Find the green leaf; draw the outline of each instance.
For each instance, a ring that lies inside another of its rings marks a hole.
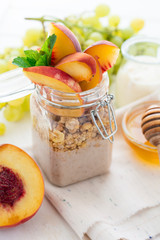
[[[12,63],[20,67],[24,68],[36,66],[49,66],[51,62],[51,57],[53,48],[57,38],[55,34],[54,34],[50,36],[49,36],[44,43],[40,51],[39,52],[34,50],[28,50],[24,51],[25,57],[18,57],[14,59]]]
[[[40,51],[40,53],[46,53],[47,55],[47,61],[48,65],[50,65],[52,52],[54,45],[56,41],[56,37],[57,38],[55,34],[54,34],[50,36],[49,36],[45,42],[44,43]]]
[[[31,66],[35,66],[36,62],[36,60],[32,58],[28,58],[27,56],[26,60],[30,63]]]
[[[40,56],[40,57],[36,62],[35,66],[47,66],[47,55],[45,54],[43,55]]]
[[[35,59],[36,62],[39,58],[40,56],[40,53],[37,51],[33,50],[25,50],[24,52],[26,56],[26,57],[30,58]]]
[[[20,67],[25,68],[32,67],[32,66],[31,62],[26,58],[24,57],[18,57],[14,59],[12,63],[15,65],[19,66]]]

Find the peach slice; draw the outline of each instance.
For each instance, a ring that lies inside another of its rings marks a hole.
[[[84,108],[80,106],[84,105],[83,104],[83,101],[79,93],[67,95],[63,93],[62,92],[62,97],[63,101],[60,102],[61,107],[62,106],[66,106],[66,108],[60,107],[62,108],[57,108],[53,105],[46,105],[46,102],[42,100],[43,107],[48,111],[58,116],[69,117],[78,117],[82,116],[84,112]],[[47,96],[47,99],[50,101],[52,101],[52,91],[50,88],[44,87],[44,90]],[[72,107],[79,107],[74,109]],[[43,89],[42,90],[43,92]],[[59,96],[60,98],[60,95]]]
[[[66,73],[59,69],[53,68],[55,67],[45,66],[36,66],[34,67],[24,68],[23,71],[25,75],[26,76],[33,82],[36,84],[42,85],[43,86],[47,86],[54,89],[59,91],[71,93],[74,92],[81,92],[81,88],[79,84],[70,76]]]
[[[17,225],[26,221],[30,219],[37,212],[40,207],[43,200],[44,192],[44,184],[42,175],[40,170],[38,166],[34,161],[29,155],[19,148],[13,145],[5,144],[0,146],[0,227],[9,227]]]
[[[79,42],[75,35],[72,33],[70,29],[69,29],[65,26],[61,24],[55,23],[50,23],[49,30],[49,35],[55,34],[57,37],[57,39],[53,48],[51,60],[51,65],[54,66],[59,60],[68,55],[77,52],[81,52],[81,47]]]
[[[119,52],[119,48],[117,46],[110,42],[105,40],[103,40],[95,43],[88,47],[84,52],[91,55],[92,56],[99,62],[103,72],[109,69],[115,64],[118,57]]]
[[[70,97],[71,102],[66,101],[65,103],[65,101],[61,102],[62,107],[63,106],[65,106],[68,108],[57,108],[53,106],[46,105],[48,106],[46,106],[44,102],[44,108],[48,109],[46,110],[58,116],[65,117],[80,117],[82,116],[84,112],[84,108],[80,106],[83,104],[83,101],[79,95],[78,93],[76,96]],[[72,109],[74,108],[71,107],[80,107],[78,108]]]
[[[93,76],[95,75],[96,71],[96,63],[95,59],[91,56],[85,53],[79,52],[78,52],[67,56],[62,59],[58,63],[55,67],[65,72],[75,79],[78,82],[85,80],[86,81],[90,81]]]
[[[93,78],[92,78],[90,82],[83,81],[79,83],[83,92],[84,91],[91,89],[95,87],[101,82],[102,78],[102,70],[98,61],[96,59],[96,73]]]

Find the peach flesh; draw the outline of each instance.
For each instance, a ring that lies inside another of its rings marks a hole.
[[[85,53],[79,52],[77,52],[69,55],[60,60],[55,67],[65,72],[75,79],[78,82],[83,81],[81,80],[90,81],[92,77],[96,74],[96,60],[91,56]]]
[[[81,92],[81,88],[79,84],[70,76],[66,73],[59,69],[53,68],[55,67],[45,66],[36,66],[34,67],[24,68],[23,71],[26,76],[33,82],[36,84],[38,84],[43,86],[47,86],[56,90],[66,92]]]
[[[10,205],[8,206],[13,207],[15,202],[19,200],[20,198],[24,196],[25,193],[22,180],[20,178],[17,173],[14,173],[10,168],[6,167],[4,167],[0,165],[0,204],[5,207],[5,206]]]
[[[71,30],[65,26],[61,24],[55,23],[50,23],[49,34],[50,35],[54,33],[57,37],[57,39],[53,48],[51,60],[51,65],[54,66],[58,62],[64,57],[70,54],[77,52],[81,52],[81,48],[80,44],[78,40]]]
[[[87,48],[84,52],[91,55],[92,56],[99,62],[101,67],[103,73],[109,69],[115,64],[118,57],[119,52],[119,48],[114,44],[111,42],[104,40],[96,42]]]

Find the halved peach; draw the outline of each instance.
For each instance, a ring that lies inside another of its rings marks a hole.
[[[84,91],[91,89],[95,87],[101,82],[102,78],[102,70],[98,61],[96,59],[96,73],[93,78],[92,78],[90,82],[85,81],[79,82],[79,83],[83,92]]]
[[[79,42],[75,35],[72,33],[70,29],[69,29],[65,26],[61,24],[55,23],[50,23],[49,30],[49,35],[55,34],[57,37],[57,39],[53,48],[51,60],[51,65],[53,65],[54,66],[59,60],[68,55],[77,52],[81,52],[81,47]]]
[[[93,76],[95,75],[96,71],[96,63],[95,59],[91,56],[85,53],[79,52],[78,52],[67,56],[62,59],[58,63],[55,67],[65,72],[75,79],[78,82],[85,80],[86,81],[90,81]]]
[[[43,200],[44,192],[44,185],[43,178],[41,172],[39,168],[32,158],[25,152],[19,148],[13,145],[8,144],[0,145],[0,227],[10,227],[24,222],[30,219],[37,212],[40,207]]]
[[[91,55],[92,56],[99,62],[102,69],[102,72],[104,72],[109,69],[115,64],[119,54],[119,48],[114,44],[108,41],[104,40],[96,42],[87,48],[84,52]]]
[[[70,92],[68,93],[75,92],[81,92],[81,88],[79,84],[70,76],[66,73],[59,69],[53,68],[55,67],[45,66],[36,66],[34,67],[24,68],[23,71],[25,75],[26,76],[33,82],[36,84],[42,85],[43,86],[47,86],[53,88],[54,90],[58,90],[64,92]]]

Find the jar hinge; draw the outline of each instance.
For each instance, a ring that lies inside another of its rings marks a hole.
[[[103,139],[107,140],[108,139],[112,144],[114,141],[114,134],[115,134],[117,130],[117,126],[115,117],[112,105],[110,104],[114,97],[112,94],[107,94],[107,99],[105,100],[100,101],[97,105],[97,106],[95,110],[91,110],[91,116],[94,123],[96,127]],[[108,134],[106,129],[98,112],[100,107],[105,107],[106,105],[108,109],[109,122],[110,132],[112,133]],[[104,134],[101,130],[96,121],[96,117],[97,117],[101,125],[104,132]],[[113,123],[114,125],[112,127],[112,120],[113,118]]]

